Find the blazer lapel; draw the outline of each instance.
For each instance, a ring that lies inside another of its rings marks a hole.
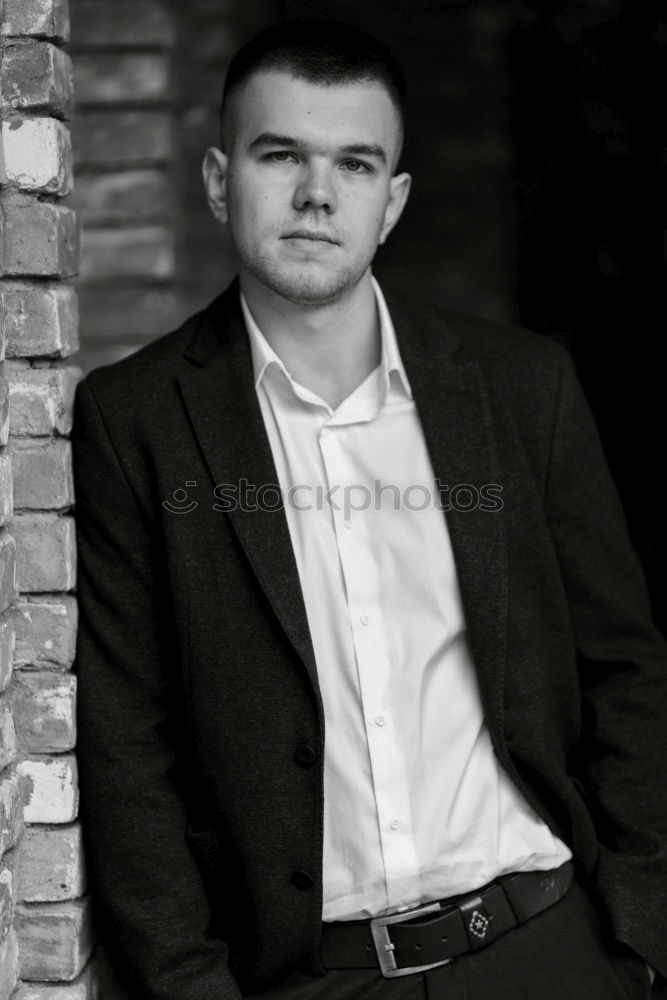
[[[248,483],[256,486],[279,483],[254,386],[250,351],[240,308],[238,282],[235,281],[200,317],[200,325],[186,352],[191,364],[179,378],[183,399],[214,485]],[[251,566],[289,640],[304,663],[319,699],[319,690],[315,661],[297,569],[284,510],[251,510],[238,507],[228,514]]]
[[[470,484],[478,490],[484,484],[502,484],[494,437],[493,422],[482,371],[475,361],[465,358],[465,348],[444,323],[440,329],[419,321],[388,297],[401,354],[421,420],[435,475],[442,485]],[[503,511],[486,511],[479,508],[471,510],[450,510],[445,514],[454,554],[468,632],[487,722],[496,742],[502,739],[502,726],[507,590],[507,558]]]

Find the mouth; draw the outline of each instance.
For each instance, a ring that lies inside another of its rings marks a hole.
[[[291,240],[305,240],[315,242],[325,242],[334,245],[338,245],[338,241],[334,239],[331,235],[323,231],[317,231],[302,229],[293,231],[280,238]]]

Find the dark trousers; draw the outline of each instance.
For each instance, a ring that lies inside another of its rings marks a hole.
[[[253,1000],[641,1000],[652,996],[649,973],[643,961],[614,946],[592,902],[576,882],[563,899],[522,926],[510,931],[485,948],[459,957],[449,964],[429,971],[388,980],[373,970],[331,970],[324,976],[315,978],[300,972],[293,973],[272,990],[253,995]]]

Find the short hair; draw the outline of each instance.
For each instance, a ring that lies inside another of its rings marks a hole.
[[[224,84],[221,111],[221,125],[230,94],[241,87],[251,76],[261,70],[283,70],[298,78],[324,86],[361,82],[376,81],[386,89],[399,116],[401,131],[404,125],[407,90],[404,75],[394,55],[373,36],[352,25],[337,21],[322,19],[307,19],[279,23],[261,30],[239,49],[231,61]]]

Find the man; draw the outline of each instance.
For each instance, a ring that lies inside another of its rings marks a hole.
[[[372,39],[346,26],[313,22],[267,29],[238,53],[227,76],[220,148],[207,151],[203,173],[212,212],[232,232],[240,280],[184,326],[117,365],[91,373],[79,392],[75,435],[80,564],[80,749],[83,810],[101,930],[132,996],[148,1000],[232,1000],[241,996],[457,1000],[648,997],[654,968],[667,973],[665,823],[665,659],[594,429],[566,355],[548,339],[383,296],[370,274],[374,253],[400,219],[411,179],[397,170],[403,131],[403,82],[392,58]]]

